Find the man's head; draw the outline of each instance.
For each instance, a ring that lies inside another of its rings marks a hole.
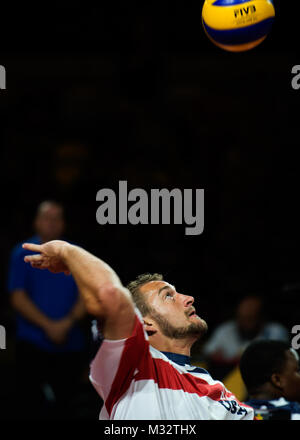
[[[127,286],[131,293],[134,301],[143,316],[146,330],[149,336],[162,337],[172,340],[185,340],[193,343],[202,335],[207,331],[207,323],[195,313],[194,302],[194,298],[177,292],[175,287],[164,280],[162,274],[145,274],[141,275]]]
[[[273,399],[283,397],[290,401],[300,401],[300,382],[299,361],[297,353],[286,343],[282,341],[268,340],[258,340],[253,342],[247,347],[242,356],[240,362],[240,369],[242,377],[248,391],[249,395],[253,397],[262,396],[266,399]]]
[[[241,336],[246,339],[253,339],[259,332],[261,328],[263,321],[263,305],[262,300],[260,297],[253,295],[249,295],[241,300],[237,308],[236,315],[236,319],[238,328]]]
[[[63,207],[59,203],[52,201],[43,201],[38,207],[34,222],[35,231],[40,237],[43,243],[44,242],[60,238],[64,231],[65,224],[64,221],[64,214]]]

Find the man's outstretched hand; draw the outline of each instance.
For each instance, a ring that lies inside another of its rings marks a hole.
[[[70,244],[64,241],[58,240],[54,240],[40,245],[36,244],[29,243],[25,243],[21,246],[25,249],[34,252],[38,252],[38,254],[24,256],[24,261],[30,263],[32,267],[42,269],[47,269],[54,273],[64,272],[66,274],[71,274],[67,266],[64,261],[64,252]]]

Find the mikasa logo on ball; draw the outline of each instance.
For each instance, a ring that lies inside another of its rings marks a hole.
[[[273,3],[269,0],[205,0],[202,10],[202,22],[204,30],[209,39],[217,46],[228,51],[235,52],[247,51],[257,46],[266,38],[270,31],[275,17],[275,11]]]

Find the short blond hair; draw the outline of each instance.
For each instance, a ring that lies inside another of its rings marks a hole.
[[[134,280],[129,283],[127,287],[131,294],[135,304],[143,316],[149,315],[151,313],[152,309],[148,303],[144,295],[140,292],[140,287],[149,282],[154,281],[163,281],[163,275],[158,273],[145,273],[140,275]]]

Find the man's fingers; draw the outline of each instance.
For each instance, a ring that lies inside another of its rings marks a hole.
[[[45,269],[47,269],[40,264],[36,263],[30,263],[32,267],[38,269],[43,269],[41,270]]]
[[[24,261],[26,262],[35,263],[41,263],[43,260],[43,256],[39,254],[34,254],[36,255],[28,255],[24,257]]]
[[[41,252],[42,245],[35,244],[31,243],[25,243],[21,246],[25,249],[38,252]]]

